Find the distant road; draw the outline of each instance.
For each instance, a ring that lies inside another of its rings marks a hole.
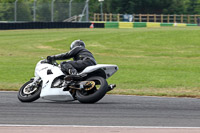
[[[41,99],[35,102],[31,103],[22,103],[18,101],[17,96],[17,92],[0,92],[0,124],[31,125],[79,125],[102,126],[145,126],[168,127],[200,127],[200,99],[184,98],[171,98],[149,97],[132,96],[112,95],[106,95],[102,100],[95,104],[81,104],[78,102],[73,102],[59,103],[47,101]]]

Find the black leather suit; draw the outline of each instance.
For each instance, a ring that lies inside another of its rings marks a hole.
[[[87,67],[89,66],[96,65],[96,63],[95,59],[90,51],[89,51],[83,47],[78,46],[74,48],[70,51],[66,53],[61,54],[53,56],[54,60],[63,60],[73,58],[74,61],[65,61],[61,63],[61,70],[66,74],[70,74],[69,71],[69,69],[75,69],[79,72],[83,70]]]

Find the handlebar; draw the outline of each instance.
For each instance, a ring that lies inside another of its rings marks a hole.
[[[50,64],[56,66],[60,65],[55,61],[57,60],[49,60],[45,59],[40,62],[43,64],[45,63]]]

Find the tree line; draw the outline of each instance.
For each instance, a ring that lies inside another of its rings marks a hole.
[[[105,13],[115,13],[126,14],[124,13],[131,14],[174,14],[192,14],[190,15],[196,14],[200,14],[200,0],[104,0],[103,5],[104,5],[103,8]],[[96,6],[97,0],[90,0],[91,7],[90,5],[90,7],[92,12],[99,12],[99,10]]]
[[[103,11],[104,13],[123,14],[189,14],[193,15],[196,14],[200,14],[200,0],[104,0],[103,3]],[[17,12],[18,16],[18,19],[22,20],[31,21],[33,17],[33,4],[34,0],[18,0],[18,8]],[[14,8],[14,2],[17,0],[0,0],[0,21],[11,21],[13,20]],[[50,21],[51,13],[51,1],[53,0],[37,0],[37,20],[44,21]],[[68,18],[69,11],[65,9],[69,8],[69,1],[71,0],[55,0],[55,14],[54,14],[57,21],[62,21],[64,17],[65,18]],[[81,14],[82,11],[86,0],[73,0],[72,3],[72,14]],[[89,3],[89,11],[91,17],[95,13],[100,13],[100,2],[97,0],[90,0]]]

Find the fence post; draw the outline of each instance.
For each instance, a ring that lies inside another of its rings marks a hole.
[[[103,14],[105,15],[105,21],[107,21],[107,13]]]
[[[147,22],[149,22],[149,14],[147,14]]]
[[[100,14],[98,14],[98,21],[100,21]]]
[[[187,22],[189,25],[190,21],[190,15],[188,15],[187,18]]]
[[[168,23],[170,23],[170,15],[168,13],[167,22]]]
[[[158,21],[156,19],[156,14],[154,14],[154,22]]]
[[[71,18],[71,4],[73,0],[70,0],[69,3],[69,18]]]
[[[54,4],[55,0],[52,0],[51,5],[51,22],[54,22]]]
[[[142,22],[142,16],[143,15],[139,14],[139,22]]]
[[[100,1],[101,11],[101,21],[105,21],[103,19],[103,1]]]
[[[18,0],[16,0],[14,4],[15,8],[14,6],[14,20],[16,23],[17,19],[17,4]]]
[[[88,20],[89,18],[89,14],[88,16],[89,11],[88,4],[89,0],[86,0],[86,2],[81,14],[81,16],[79,20],[79,22],[81,22],[84,15],[85,12],[86,14],[86,21],[90,21]]]
[[[93,20],[96,21],[96,13],[94,13],[94,17]]]
[[[118,14],[117,16],[117,20],[119,23],[120,19],[120,14]]]
[[[90,0],[87,0],[86,3],[87,8],[86,9],[86,21],[89,22],[89,3],[88,5],[89,1]]]
[[[37,0],[34,0],[34,4],[33,13],[33,20],[35,23],[36,19],[36,4]]]
[[[161,14],[161,23],[163,23],[163,14]]]
[[[135,22],[135,14],[133,14],[133,22]]]
[[[197,23],[197,15],[194,15],[194,21],[196,25]]]
[[[183,23],[183,13],[181,16],[181,23]]]
[[[176,14],[174,14],[174,23],[176,23]]]
[[[110,13],[109,16],[110,21],[112,21],[112,13]]]

